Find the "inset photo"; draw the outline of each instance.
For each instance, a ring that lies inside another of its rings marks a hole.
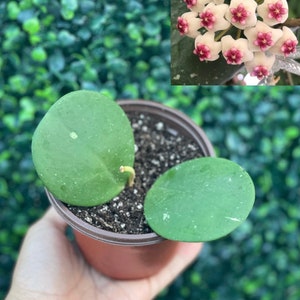
[[[299,1],[294,0],[171,0],[171,85],[178,85],[300,85],[300,10]]]

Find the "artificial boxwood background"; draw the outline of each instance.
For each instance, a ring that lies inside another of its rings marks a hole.
[[[0,1],[0,37],[0,74],[0,299],[4,297],[10,284],[11,274],[22,239],[29,226],[43,214],[48,205],[42,186],[33,168],[30,150],[31,138],[35,127],[49,106],[61,96],[70,91],[84,88],[103,92],[116,99],[125,98],[138,98],[154,100],[182,110],[202,126],[213,143],[219,155],[233,160],[244,166],[254,179],[257,195],[255,207],[248,220],[242,227],[226,238],[206,244],[198,260],[167,289],[157,299],[206,299],[231,300],[250,299],[269,300],[300,300],[299,220],[300,178],[300,91],[299,87],[216,87],[170,86],[170,34],[169,1],[151,0],[146,2],[131,0],[102,1],[52,0],[22,0],[18,1]]]

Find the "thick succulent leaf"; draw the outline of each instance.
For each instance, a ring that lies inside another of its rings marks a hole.
[[[218,60],[209,62],[201,62],[196,55],[193,54],[194,46],[194,39],[186,36],[181,37],[176,27],[178,17],[184,13],[189,11],[183,1],[177,1],[173,0],[171,8],[172,31],[171,34],[171,81],[172,85],[218,85],[223,84],[230,80],[243,66],[239,65],[228,65],[220,52],[220,57]]]
[[[32,142],[32,149],[33,161],[39,176],[47,188],[60,200],[70,204],[82,206],[91,206],[101,204],[109,200],[120,192],[127,183],[128,174],[119,173],[119,166],[124,165],[133,166],[134,156],[134,140],[129,120],[117,103],[96,92],[88,91],[77,91],[68,94],[59,99],[49,110],[39,124],[34,134]]]
[[[172,59],[171,66],[171,81],[172,85],[220,85],[225,83],[231,79],[238,71],[242,69],[242,65],[228,65],[225,60],[221,57],[218,60],[209,62],[201,62],[196,55],[193,54],[194,46],[194,40],[188,37],[179,37],[177,32],[172,32],[172,38],[173,36],[171,55]]]
[[[231,161],[222,158],[208,157],[205,157],[185,162],[169,170],[160,177],[156,181],[147,194],[145,202],[145,216],[151,228],[158,234],[168,239],[173,240],[192,242],[209,241],[225,236],[244,222],[253,207],[255,195],[255,191],[253,183],[248,173],[237,164]]]

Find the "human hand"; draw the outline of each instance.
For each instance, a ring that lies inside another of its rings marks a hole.
[[[111,279],[98,272],[88,265],[76,247],[69,241],[65,235],[66,224],[55,211],[52,207],[46,214],[36,223],[30,228],[24,240],[14,272],[11,288],[7,296],[6,300],[38,299],[41,300],[47,299],[52,300],[68,299],[72,300],[89,299],[110,299],[145,300],[152,299],[165,287],[181,273],[197,256],[202,246],[200,243],[180,243],[176,253],[169,263],[155,275],[144,279],[124,281]]]

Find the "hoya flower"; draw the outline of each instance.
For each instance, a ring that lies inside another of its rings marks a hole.
[[[228,8],[228,5],[226,4],[215,5],[214,3],[209,3],[199,15],[201,25],[207,29],[209,31],[215,32],[216,31],[223,30],[229,28],[230,24],[224,17],[225,13]]]
[[[188,9],[190,9],[197,5],[197,2],[199,1],[195,0],[184,0],[184,1],[186,4]]]
[[[187,8],[191,10],[191,11],[198,12],[202,11],[204,8],[206,4],[210,2],[210,0],[185,0],[183,1],[187,4]]]
[[[245,62],[245,66],[248,72],[251,76],[255,76],[260,80],[270,75],[270,72],[275,61],[275,55],[268,56],[263,52],[256,52],[255,54],[254,52],[254,57],[252,61]]]
[[[258,15],[262,17],[264,22],[269,25],[271,26],[275,25],[279,23],[282,23],[286,21],[288,17],[288,5],[286,0],[265,0],[262,4],[258,6],[257,11]]]
[[[194,38],[199,34],[198,30],[201,27],[199,18],[197,18],[197,13],[193,12],[186,12],[188,13],[184,13],[181,17],[178,17],[177,22],[177,28],[180,34],[180,35],[184,35]]]
[[[222,47],[222,53],[228,64],[230,64],[237,65],[248,61],[253,59],[253,52],[251,52],[248,48],[248,40],[243,38],[238,38],[240,39],[234,40],[230,35],[226,35],[221,39]]]
[[[283,31],[283,35],[282,36],[276,43],[273,47],[269,49],[269,51],[275,54],[279,55],[283,55],[286,57],[290,55],[291,54],[296,52],[296,47],[298,43],[297,37],[295,35],[291,29],[285,26],[283,26],[282,31]]]
[[[203,35],[198,35],[198,36],[195,40],[195,48],[193,52],[194,54],[198,56],[200,61],[213,61],[218,59],[219,58],[219,54],[221,50],[221,42],[215,42],[214,39],[214,33],[210,32],[207,32]]]
[[[257,22],[256,11],[257,4],[255,0],[249,0],[245,1],[241,0],[232,0],[228,9],[225,15],[226,19],[230,22],[236,27],[240,29],[244,29],[248,27],[252,27],[255,26],[256,22]]]
[[[266,51],[274,45],[279,39],[282,35],[283,33],[281,29],[274,29],[270,27],[264,23],[258,20],[255,27],[247,28],[244,30],[244,34],[247,38],[249,42],[249,49],[253,51]]]

